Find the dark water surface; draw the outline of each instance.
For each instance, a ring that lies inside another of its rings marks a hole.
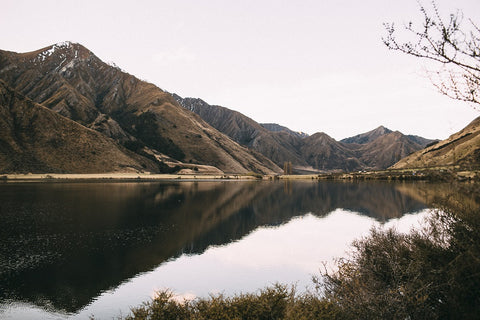
[[[306,286],[322,262],[343,254],[351,240],[367,233],[372,225],[393,225],[407,229],[426,213],[432,192],[449,187],[419,183],[350,183],[301,181],[297,182],[225,182],[86,183],[0,183],[0,318],[10,319],[67,318],[87,318],[92,314],[101,319],[115,317],[150,297],[157,290],[170,287],[182,296],[196,296],[216,292],[254,291],[276,281]]]

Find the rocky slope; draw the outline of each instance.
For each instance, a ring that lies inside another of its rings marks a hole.
[[[19,53],[0,51],[0,77],[7,85],[34,101],[86,127],[93,129],[135,153],[155,159],[161,166],[166,159],[214,166],[225,172],[243,173],[249,171],[264,173],[280,172],[280,168],[264,156],[250,151],[232,140],[212,127],[195,114],[181,107],[171,95],[152,84],[142,81],[118,68],[105,63],[84,47],[78,44],[66,42],[41,49],[33,52]]]
[[[183,98],[174,94],[175,99],[185,108],[197,114],[205,121],[218,130],[227,135],[235,141],[242,145],[254,150],[275,162],[278,166],[283,166],[283,163],[289,161],[298,165],[307,166],[306,162],[302,157],[299,151],[301,140],[298,134],[293,134],[291,130],[284,130],[273,132],[269,130],[250,118],[236,111],[220,106],[210,105],[201,99],[195,98]]]
[[[383,169],[388,168],[392,164],[416,151],[423,149],[423,146],[413,141],[407,136],[397,131],[394,132],[390,131],[390,132],[380,136],[369,143],[362,145],[357,151],[358,157],[361,162],[366,164],[373,169]]]
[[[157,170],[156,164],[150,160],[135,154],[118,145],[111,139],[94,130],[89,129],[46,108],[15,92],[0,80],[0,172],[39,173],[45,172],[78,173],[85,173],[126,171]]]
[[[307,133],[303,132],[301,132],[293,131],[286,127],[275,123],[260,123],[260,125],[270,131],[275,132],[286,132],[292,135],[296,136],[300,138],[305,138],[309,136]]]
[[[387,135],[393,132],[393,131],[383,126],[379,126],[379,127],[371,131],[364,133],[351,137],[340,140],[340,142],[352,144],[367,144],[374,141],[379,138]],[[405,135],[404,137],[410,141],[408,142],[414,143],[418,145],[423,148],[430,144],[434,142],[438,142],[438,140],[429,139],[414,135]]]
[[[393,132],[387,128],[383,126],[379,126],[379,127],[371,131],[364,133],[351,137],[340,140],[340,142],[346,143],[365,144],[371,142],[384,135]]]
[[[452,135],[447,139],[436,143],[422,150],[416,152],[396,163],[392,168],[397,169],[413,168],[436,167],[440,167],[457,165],[465,169],[478,168],[480,164],[480,117],[478,117],[462,130]]]
[[[308,164],[317,169],[324,171],[340,170],[341,171],[352,171],[359,170],[367,166],[359,160],[355,152],[343,143],[337,141],[331,137],[324,133],[316,133],[304,139],[301,151]]]

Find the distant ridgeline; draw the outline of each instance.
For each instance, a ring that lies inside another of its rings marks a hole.
[[[260,124],[243,114],[223,107],[211,105],[198,98],[184,98],[164,91],[123,71],[114,65],[105,63],[80,44],[65,42],[27,53],[0,51],[0,172],[37,173],[51,172],[66,173],[123,172],[181,173],[246,173],[275,174],[282,173],[285,163],[291,163],[293,173],[308,173],[336,171],[352,171],[388,168],[409,155],[416,153],[394,167],[396,168],[462,161],[467,162],[478,161],[477,124],[471,125],[469,131],[454,137],[448,142],[439,142],[425,151],[425,147],[437,141],[392,131],[382,126],[369,132],[338,141],[323,133],[309,135],[272,123]],[[461,145],[468,141],[469,151],[461,151]]]
[[[260,124],[248,117],[238,112],[219,106],[210,105],[201,99],[193,98],[183,98],[174,94],[175,99],[185,108],[196,113],[208,123],[237,142],[264,155],[274,161],[277,165],[282,166],[286,163],[292,162],[295,172],[338,171],[352,171],[368,169],[386,169],[404,157],[414,152],[422,149],[427,145],[435,141],[416,136],[404,135],[398,131],[394,132],[382,126],[372,131],[339,141],[335,140],[324,133],[317,133],[310,136],[301,132],[296,132],[277,124]]]

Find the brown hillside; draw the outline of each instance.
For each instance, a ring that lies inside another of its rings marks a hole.
[[[408,137],[397,131],[391,132],[381,136],[369,143],[361,147],[359,151],[360,155],[359,158],[363,163],[367,163],[371,167],[368,169],[381,169],[389,167],[392,164],[418,150],[422,149],[422,146],[409,139]]]
[[[459,165],[466,168],[472,167],[477,168],[480,164],[480,117],[478,117],[467,126],[459,132],[452,135],[447,139],[439,142],[415,153],[401,160],[391,167],[394,169],[417,168]]]
[[[356,135],[356,136],[343,139],[339,142],[347,143],[364,144],[371,142],[384,135],[393,132],[387,128],[383,126],[379,126],[379,127],[371,131],[364,133]]]
[[[38,173],[45,172],[83,173],[139,171],[143,170],[154,171],[158,169],[152,161],[133,154],[127,150],[119,147],[114,141],[93,130],[89,129],[50,110],[37,104],[8,88],[3,81],[0,81],[0,172]]]
[[[301,149],[302,154],[310,166],[322,170],[329,170],[352,171],[358,170],[366,166],[359,161],[355,153],[350,149],[324,133],[317,133],[304,139],[304,144]]]
[[[283,166],[283,163],[289,161],[296,165],[305,166],[307,164],[297,150],[301,142],[301,136],[285,131],[273,132],[265,128],[255,121],[239,112],[224,107],[211,105],[200,99],[196,98],[183,98],[177,95],[174,95],[178,102],[185,108],[195,113],[212,126],[232,139],[240,144],[256,151],[275,162],[278,166]]]

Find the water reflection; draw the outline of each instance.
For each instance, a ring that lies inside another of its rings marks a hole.
[[[210,246],[226,244],[243,237],[259,227],[282,225],[294,217],[307,214],[322,217],[339,208],[360,213],[382,222],[426,208],[425,196],[418,190],[431,189],[423,184],[300,182],[216,182],[108,183],[62,183],[0,184],[0,301],[22,301],[67,312],[76,312],[106,290],[114,288],[138,274],[149,270],[184,253],[202,253]]]

